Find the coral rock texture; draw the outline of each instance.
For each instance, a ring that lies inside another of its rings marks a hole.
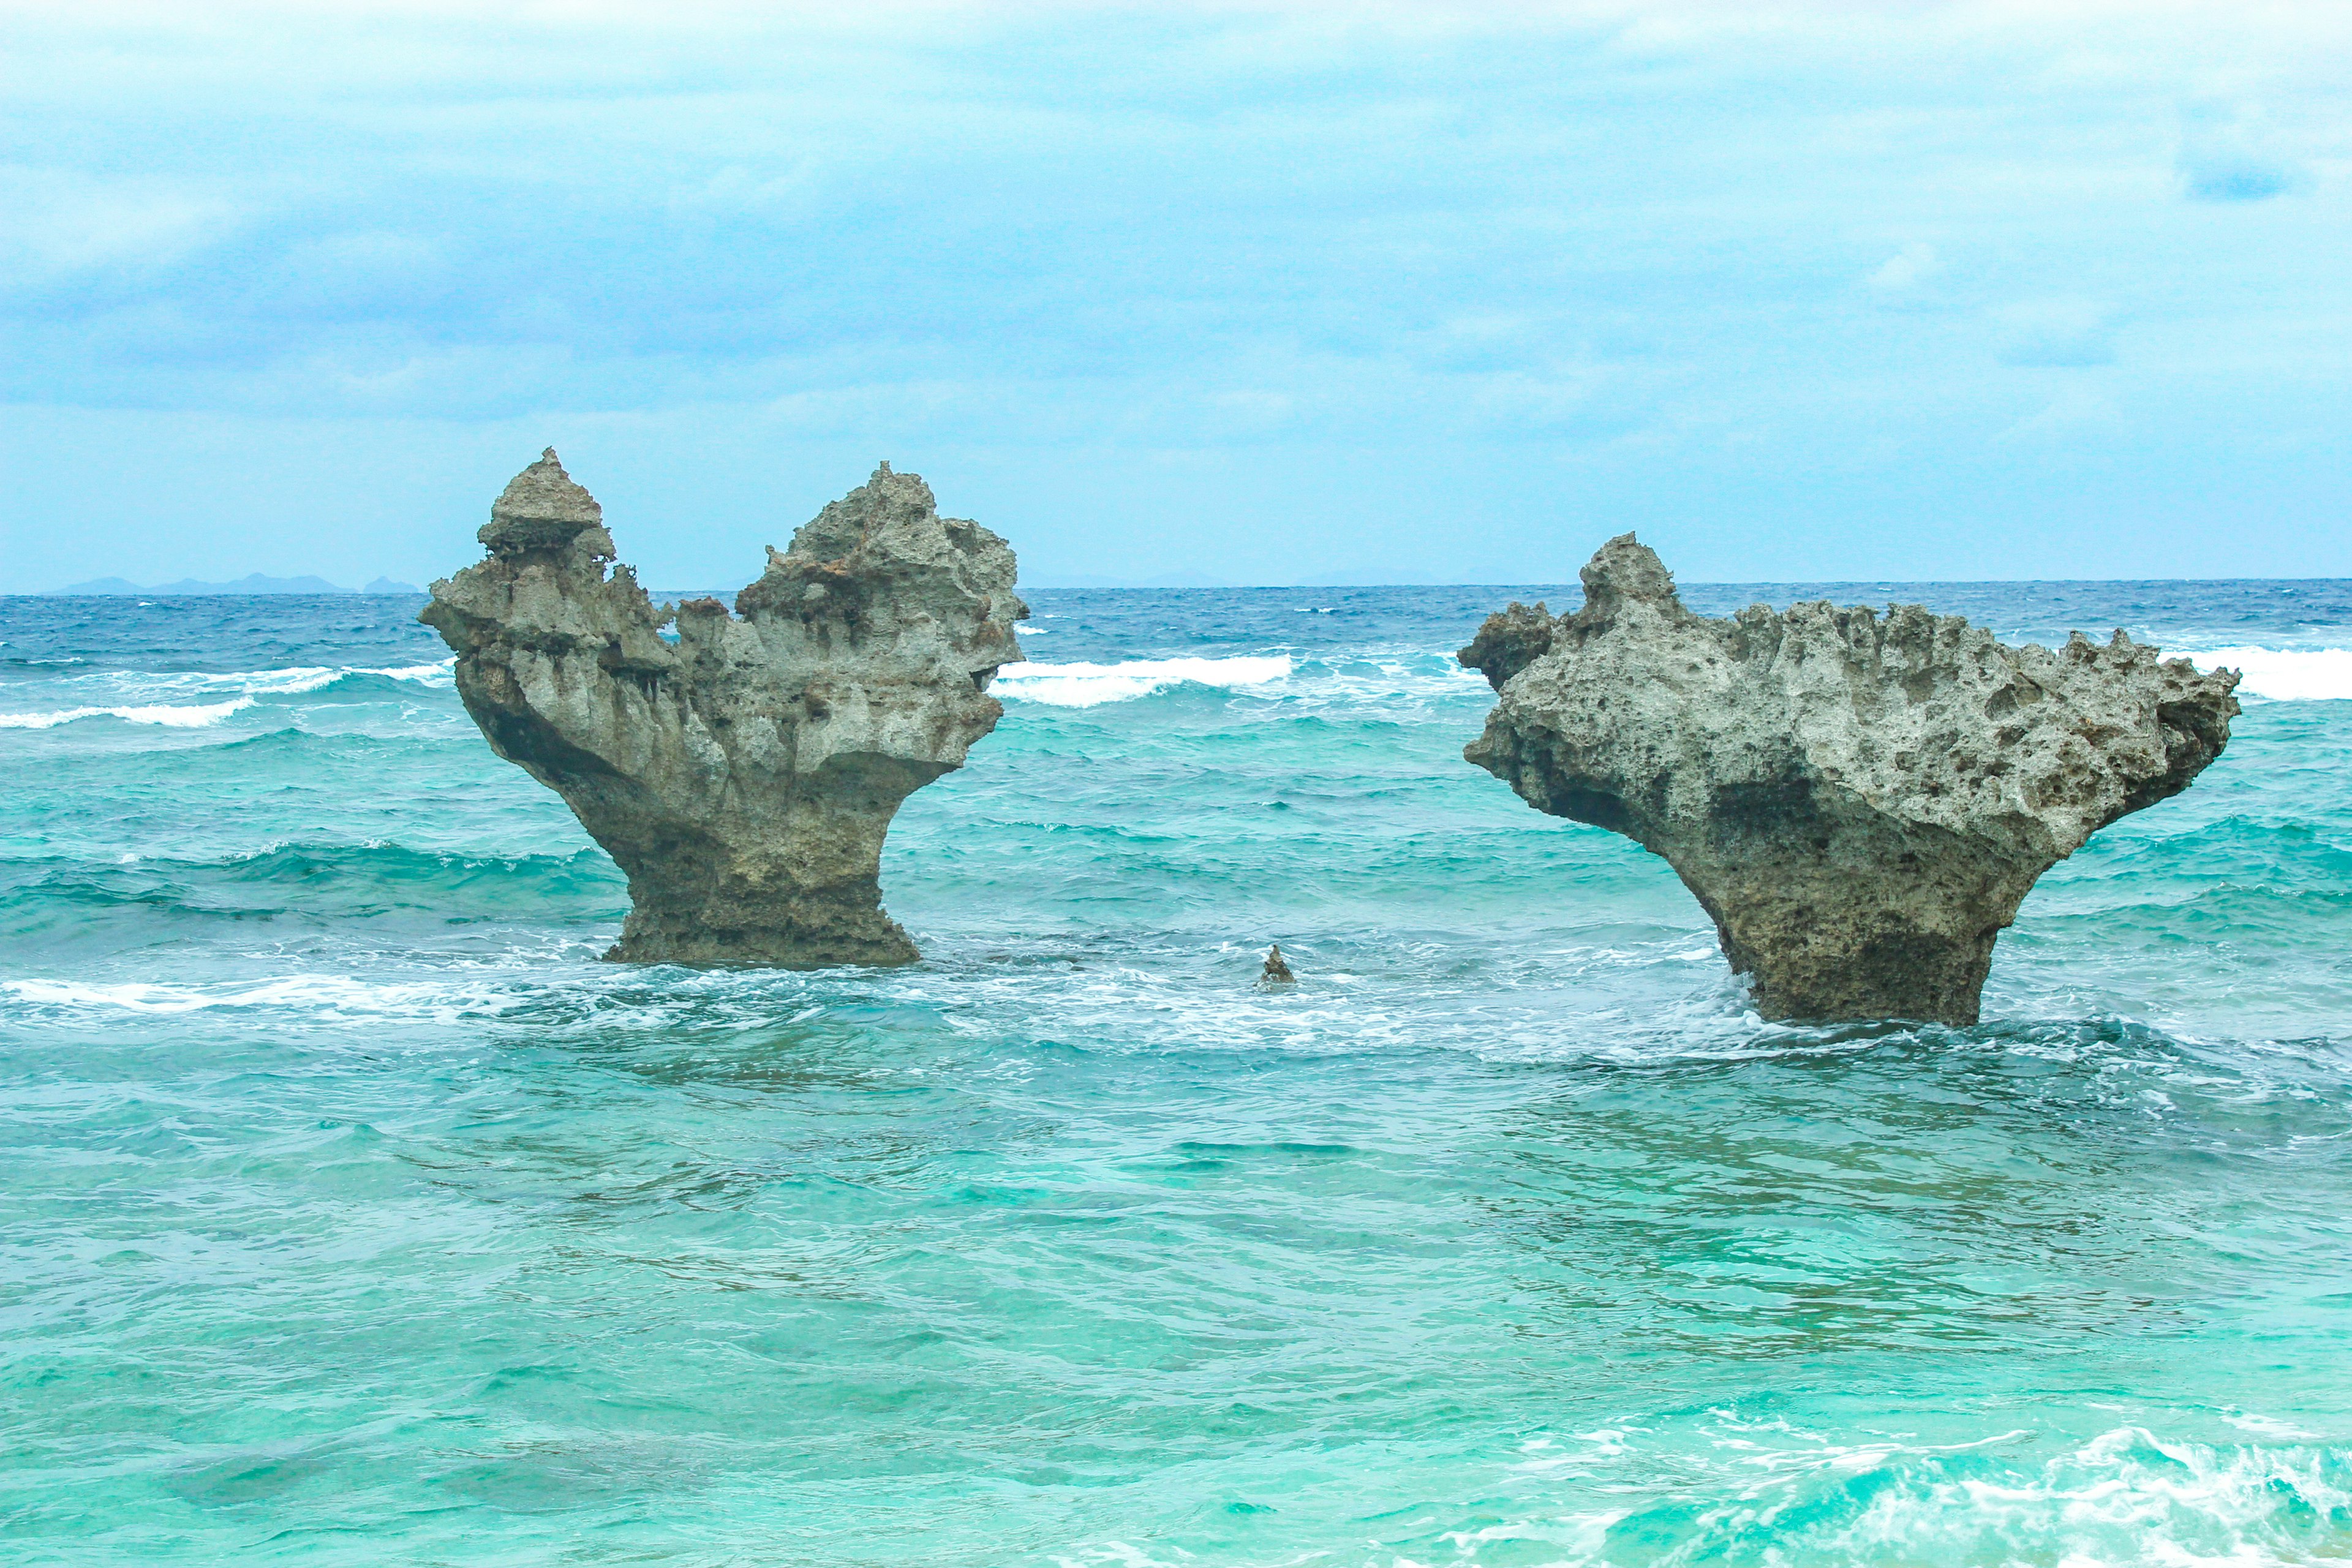
[[[509,484],[478,536],[488,558],[435,585],[422,616],[457,653],[457,688],[495,751],[558,793],[627,876],[634,908],[609,958],[624,961],[798,965],[903,963],[919,956],[905,931],[881,910],[877,865],[888,823],[908,794],[957,767],[1003,711],[985,689],[999,666],[1022,660],[1013,628],[1028,612],[1014,592],[1015,557],[1002,538],[971,521],[940,518],[924,481],[881,466],[866,484],[824,509],[737,598],[734,613],[711,597],[656,608],[626,565],[606,570],[615,552],[597,502],[568,477],[551,448]]]
[[[1814,603],[1712,620],[1685,609],[1659,558],[1628,534],[1608,542],[1582,571],[1586,605],[1573,616],[1516,604],[1488,618],[1460,660],[1485,674],[1499,694],[1484,732],[1465,752],[1542,811],[1620,832],[1666,859],[1712,917],[1733,970],[1752,976],[1756,1005],[1765,1017],[1826,1021],[1885,1017],[1974,1024],[1994,943],[2037,878],[2109,822],[2179,793],[2225,748],[2237,673],[2201,674],[2117,633],[2104,646],[2074,634],[2062,649],[2002,645],[1989,631],[1913,605],[1873,611]]]

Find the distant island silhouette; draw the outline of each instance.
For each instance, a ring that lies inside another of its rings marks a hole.
[[[234,581],[210,582],[189,579],[145,587],[121,577],[98,578],[51,591],[51,596],[89,596],[136,595],[163,596],[294,595],[418,595],[424,591],[412,584],[379,576],[359,590],[345,588],[314,575],[274,577],[257,573]]]

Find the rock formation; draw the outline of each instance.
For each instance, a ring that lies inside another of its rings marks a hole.
[[[1295,983],[1297,977],[1288,965],[1277,943],[1272,945],[1264,962],[1260,980],[1263,984],[1284,984]]]
[[[940,518],[924,481],[881,466],[866,484],[824,509],[736,599],[735,613],[712,597],[656,608],[625,564],[605,572],[615,552],[597,502],[568,477],[551,448],[508,485],[478,535],[488,558],[435,585],[422,616],[456,651],[457,690],[495,751],[559,793],[627,876],[634,907],[609,957],[620,961],[806,965],[911,962],[918,951],[880,906],[877,863],[889,821],[911,792],[957,767],[1003,711],[985,689],[999,666],[1022,660],[1013,627],[1028,611],[1014,593],[1015,556],[1001,537],[968,521]]]
[[[2063,649],[2004,646],[1986,630],[1912,605],[1874,612],[1816,603],[1711,620],[1685,609],[1659,558],[1628,534],[1608,542],[1583,570],[1584,607],[1561,617],[1517,604],[1488,618],[1460,660],[1486,674],[1500,700],[1465,757],[1503,779],[1538,810],[1621,832],[1667,860],[1713,919],[1731,966],[1752,977],[1758,1010],[1772,1019],[1906,1018],[1973,1024],[1995,940],[2037,878],[2108,822],[2179,793],[2225,747],[2236,673],[2202,674],[2116,632],[2105,646],[2074,634]]]

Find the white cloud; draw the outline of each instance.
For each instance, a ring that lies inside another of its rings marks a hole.
[[[1932,246],[1916,242],[1906,246],[1875,270],[1866,280],[1869,287],[1883,293],[1898,294],[1913,290],[1938,269],[1937,254]]]

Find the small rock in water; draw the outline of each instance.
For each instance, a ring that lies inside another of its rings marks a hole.
[[[1261,983],[1271,984],[1290,984],[1296,982],[1296,976],[1285,960],[1277,944],[1273,944],[1265,961],[1261,977]]]

